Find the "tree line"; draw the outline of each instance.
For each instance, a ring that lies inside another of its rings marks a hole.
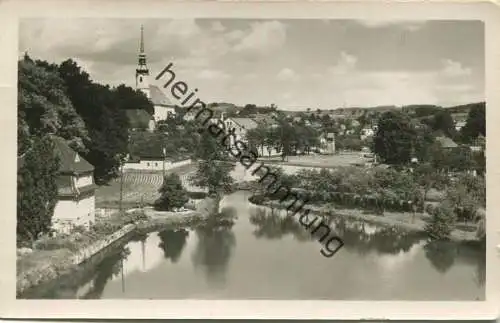
[[[57,199],[57,189],[56,180],[60,163],[55,155],[51,136],[59,136],[66,140],[69,146],[80,154],[95,167],[94,177],[97,184],[104,184],[118,175],[121,162],[128,152],[129,123],[125,113],[126,109],[143,109],[151,112],[154,108],[145,95],[123,84],[114,88],[96,82],[74,61],[69,59],[59,64],[50,63],[46,61],[33,59],[26,54],[18,62],[18,136],[17,217],[18,222],[17,231],[20,240],[33,240],[50,229],[50,222]]]

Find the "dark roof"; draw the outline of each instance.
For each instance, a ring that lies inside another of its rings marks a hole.
[[[149,126],[149,121],[153,119],[153,117],[146,111],[142,109],[133,109],[129,110],[126,110],[126,114],[131,128],[140,128],[147,129]]]
[[[63,138],[55,136],[52,136],[55,147],[55,153],[60,159],[60,173],[66,173],[77,174],[91,172],[94,170],[94,166],[92,165],[76,152],[72,149],[71,149]]]
[[[160,88],[155,85],[151,85],[149,86],[150,94],[150,99],[154,105],[170,106],[174,106],[167,96],[164,93]]]
[[[257,128],[258,124],[253,120],[250,118],[228,118],[240,126],[247,130]]]
[[[453,140],[449,138],[444,136],[439,136],[441,137],[436,137],[436,141],[440,143],[443,148],[455,148],[459,146],[453,141]]]

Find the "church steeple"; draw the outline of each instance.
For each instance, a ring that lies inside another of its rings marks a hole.
[[[146,55],[144,51],[144,32],[143,25],[141,25],[140,48],[138,59],[138,66],[136,70],[136,88],[140,90],[145,93],[148,98],[150,97],[149,84],[148,82],[149,70],[146,63]]]

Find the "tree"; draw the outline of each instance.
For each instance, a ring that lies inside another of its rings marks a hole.
[[[202,160],[199,161],[197,170],[191,178],[192,183],[197,186],[207,188],[209,195],[219,198],[225,193],[229,193],[232,189],[233,179],[230,173],[234,168],[234,164],[226,161],[210,160]]]
[[[383,163],[395,165],[408,164],[415,150],[415,138],[416,132],[408,116],[400,112],[393,111],[383,113],[379,120],[377,132],[374,137],[372,150],[379,158]]]
[[[54,152],[54,145],[49,135],[44,135],[40,137],[33,136],[31,145],[22,158],[18,159],[20,166],[18,170],[17,181],[17,234],[18,242],[23,241],[29,241],[32,243],[38,238],[40,234],[48,233],[51,227],[51,221],[57,200],[57,187],[56,182],[59,166],[59,162]]]
[[[121,84],[114,90],[116,97],[116,103],[120,108],[125,110],[132,109],[141,109],[146,111],[153,116],[154,112],[154,107],[147,97],[142,91],[134,89],[123,84]]]
[[[452,208],[445,203],[443,203],[434,209],[430,222],[426,225],[425,230],[429,235],[432,240],[448,240],[453,229],[455,223],[455,219]]]
[[[218,144],[215,138],[214,138],[205,130],[201,136],[195,156],[199,161],[197,170],[190,180],[196,186],[207,188],[210,194],[219,198],[223,195],[222,194],[230,192],[232,188],[233,180],[230,173],[234,168],[235,166],[232,162],[228,161],[228,154],[222,150],[226,149]]]
[[[54,134],[66,139],[72,148],[81,153],[88,151],[84,144],[88,139],[88,132],[82,119],[78,114],[68,96],[65,88],[65,84],[59,75],[55,67],[43,61],[38,61],[34,62],[26,54],[24,58],[18,62],[18,120],[22,120],[18,127],[18,131],[27,132],[32,135]],[[19,141],[20,147],[17,148],[23,149],[23,143]]]
[[[132,96],[131,92],[123,87],[118,90],[92,82],[88,73],[84,72],[74,61],[70,59],[61,63],[58,69],[60,75],[66,84],[69,97],[78,114],[83,118],[90,138],[85,144],[89,151],[84,157],[95,167],[94,176],[97,183],[104,183],[117,176],[119,172],[119,168],[122,161],[120,156],[125,156],[128,152],[128,130],[129,126],[123,105]],[[122,98],[124,91],[126,99]]]
[[[254,147],[260,147],[261,154],[259,155],[263,156],[264,154],[264,147],[266,143],[266,136],[268,132],[267,128],[264,124],[259,124],[256,128],[252,129],[251,129],[247,132],[246,139],[252,144],[256,146]]]
[[[155,203],[156,208],[162,210],[170,210],[184,206],[189,200],[187,192],[183,187],[180,177],[176,173],[172,173],[169,175],[165,176],[163,183],[158,192],[162,194],[160,197]]]
[[[444,189],[447,182],[447,177],[436,169],[429,163],[422,163],[415,168],[414,173],[415,180],[423,189],[422,197],[421,202],[424,203],[427,198],[428,193],[432,188],[439,189]]]
[[[432,121],[432,127],[434,131],[440,131],[446,136],[450,138],[455,138],[457,133],[456,134],[455,123],[450,112],[444,109],[439,109],[434,115]]]
[[[460,134],[462,139],[464,143],[470,143],[476,138],[480,135],[486,136],[485,119],[485,102],[473,105],[468,114],[465,126],[461,130]]]

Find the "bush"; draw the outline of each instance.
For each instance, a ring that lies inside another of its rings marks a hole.
[[[248,199],[250,203],[256,204],[258,205],[262,205],[265,201],[266,200],[265,196],[261,195],[253,195]]]
[[[171,210],[174,208],[178,208],[183,206],[187,203],[189,199],[187,191],[183,187],[180,178],[177,174],[173,173],[165,177],[163,184],[159,190],[161,194],[160,198],[155,202],[155,208],[161,210]]]
[[[449,237],[454,227],[455,221],[454,213],[450,207],[444,204],[443,204],[433,209],[432,218],[430,222],[426,225],[425,230],[429,235],[431,239],[436,240],[445,240],[449,239]]]

